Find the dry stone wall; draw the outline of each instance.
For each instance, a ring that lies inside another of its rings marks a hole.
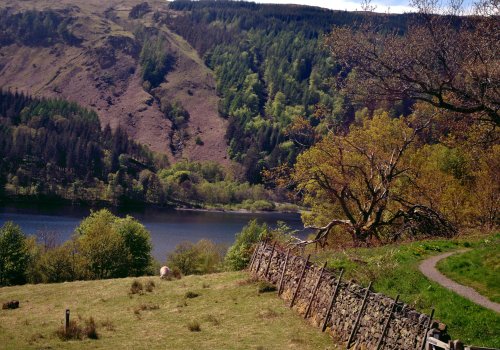
[[[322,267],[310,263],[308,258],[294,255],[272,243],[264,241],[259,243],[253,254],[249,269],[255,275],[276,285],[279,296],[314,325],[328,331],[338,344],[344,344],[347,348],[364,349],[420,349],[425,335],[431,324],[432,317],[418,312],[406,305],[384,295],[372,292],[370,286],[364,287],[352,282],[343,280],[341,271],[329,271]]]

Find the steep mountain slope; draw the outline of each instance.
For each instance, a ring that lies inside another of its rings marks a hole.
[[[225,136],[226,121],[218,115],[214,77],[193,49],[183,39],[164,28],[155,31],[162,37],[169,52],[176,60],[164,83],[155,89],[144,88],[140,58],[143,42],[136,37],[137,28],[147,28],[153,26],[152,16],[156,10],[167,11],[165,2],[151,1],[147,13],[129,17],[129,13],[140,1],[106,1],[105,5],[100,1],[30,1],[22,2],[9,0],[0,5],[1,9],[10,9],[3,15],[10,16],[32,10],[41,11],[51,10],[61,17],[70,20],[68,26],[74,36],[79,39],[74,43],[54,40],[43,43],[24,42],[17,39],[12,42],[0,42],[0,86],[6,89],[17,89],[36,96],[59,97],[77,102],[96,111],[103,127],[108,124],[115,129],[119,124],[136,140],[147,145],[152,149],[168,155],[171,160],[184,157],[196,160],[211,160],[227,164]],[[161,110],[160,99],[171,102],[178,101],[189,114],[189,118],[183,128],[182,145],[173,145],[176,135],[175,127]]]

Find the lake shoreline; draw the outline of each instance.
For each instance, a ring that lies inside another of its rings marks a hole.
[[[77,208],[96,210],[104,208],[119,212],[132,210],[145,210],[149,209],[164,210],[202,212],[227,213],[246,214],[257,214],[276,213],[287,214],[302,213],[305,209],[296,206],[292,209],[286,210],[275,209],[265,210],[257,210],[222,208],[207,208],[197,205],[192,205],[185,203],[178,205],[171,203],[167,203],[163,205],[140,202],[125,202],[117,205],[107,201],[92,201],[78,200],[74,201],[60,197],[44,196],[8,196],[0,198],[0,207],[13,206],[44,207],[48,205],[49,207],[66,206]],[[289,203],[274,203],[278,206]]]

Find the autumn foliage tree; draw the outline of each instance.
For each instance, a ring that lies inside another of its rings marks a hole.
[[[437,211],[430,207],[415,201],[408,190],[413,181],[409,166],[418,144],[418,134],[427,124],[412,128],[405,118],[391,119],[386,113],[376,114],[372,119],[366,119],[362,126],[352,125],[348,133],[344,135],[329,134],[322,140],[299,156],[293,170],[292,177],[306,204],[312,209],[302,217],[306,226],[318,230],[313,240],[299,241],[299,244],[324,243],[334,227],[340,226],[348,232],[355,244],[365,244],[374,239],[379,241],[399,237],[405,229],[414,234],[418,233],[449,236],[455,232],[453,226]]]

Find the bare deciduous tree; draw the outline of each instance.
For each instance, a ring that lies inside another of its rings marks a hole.
[[[498,0],[482,1],[476,5],[476,14],[469,16],[455,16],[463,10],[461,1],[451,0],[445,6],[439,7],[439,2],[432,0],[415,0],[411,3],[418,9],[418,14],[413,16],[403,34],[397,31],[384,32],[368,19],[360,28],[336,27],[327,38],[327,45],[333,56],[344,69],[353,73],[340,75],[339,83],[350,94],[364,99],[385,100],[397,100],[408,99],[423,101],[441,109],[452,112],[456,115],[466,115],[491,122],[496,126],[500,125],[499,109],[500,105],[500,23],[498,15]]]

